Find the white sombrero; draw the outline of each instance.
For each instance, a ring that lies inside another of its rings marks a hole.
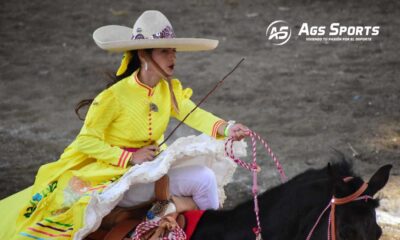
[[[217,47],[218,43],[218,40],[195,38],[176,38],[172,26],[169,21],[161,12],[154,10],[150,10],[144,12],[137,20],[132,28],[116,25],[109,25],[98,28],[93,34],[93,38],[97,45],[102,49],[117,52],[139,49],[160,48],[176,48],[177,51],[196,51],[211,50]]]

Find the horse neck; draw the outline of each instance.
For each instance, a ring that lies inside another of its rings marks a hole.
[[[308,227],[312,224],[329,201],[332,195],[332,191],[333,187],[328,177],[316,179],[308,178],[295,178],[286,183],[268,190],[259,196],[260,218],[263,237],[268,235],[268,239],[295,239],[299,231],[303,227]],[[214,239],[228,239],[233,240],[246,239],[250,239],[255,236],[251,229],[257,226],[254,211],[254,207],[253,198],[230,210],[208,210],[204,215],[204,224],[199,224],[197,231],[193,239],[204,239],[204,236],[218,236]],[[234,231],[228,233],[222,229],[234,229]],[[306,222],[305,218],[308,218]]]
[[[286,231],[287,235],[291,235],[286,238],[289,239],[295,235],[306,213],[313,212],[318,212],[328,203],[332,193],[332,187],[327,178],[318,180],[292,181],[268,190],[258,197],[260,212],[261,227],[264,235],[270,239],[276,233],[282,235],[282,231]],[[252,229],[257,226],[254,210],[254,201],[251,199],[230,210],[226,210],[212,211],[211,215],[214,223],[224,225],[222,228],[227,229],[235,229],[235,236],[254,236]],[[297,230],[295,234],[288,232],[287,229]]]
[[[333,186],[328,177],[315,180],[313,179],[293,179],[287,183],[274,188],[264,193],[259,197],[260,207],[260,218],[263,231],[267,236],[271,236],[276,233],[288,235],[284,239],[294,239],[300,229],[306,227],[306,224],[311,225],[329,202],[332,195]]]

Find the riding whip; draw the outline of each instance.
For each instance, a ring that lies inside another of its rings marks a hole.
[[[235,66],[235,67],[222,78],[200,101],[179,123],[164,140],[163,142],[158,145],[159,147],[166,143],[166,142],[172,135],[184,122],[190,115],[192,113],[211,95],[219,86],[221,86],[225,79],[236,70],[241,63],[246,59],[244,58],[242,58]]]

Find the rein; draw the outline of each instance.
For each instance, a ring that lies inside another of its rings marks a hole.
[[[357,191],[350,195],[346,197],[341,198],[337,198],[333,195],[329,203],[322,212],[319,216],[314,225],[310,231],[306,239],[306,240],[310,240],[314,232],[322,217],[329,208],[331,208],[329,218],[328,220],[327,237],[328,240],[336,240],[336,231],[335,214],[335,210],[337,205],[342,205],[355,201],[372,199],[372,196],[366,195],[362,195],[368,187],[368,183],[364,182]],[[350,181],[353,177],[348,177],[344,178],[345,183],[346,182]]]
[[[233,138],[228,138],[225,144],[225,151],[226,155],[232,159],[236,163],[240,166],[252,172],[253,174],[253,183],[252,190],[254,202],[254,210],[256,217],[257,226],[252,229],[256,236],[256,240],[262,240],[261,233],[261,227],[259,215],[258,194],[258,184],[257,175],[259,171],[260,173],[260,168],[257,164],[256,150],[257,140],[263,145],[265,149],[273,160],[280,175],[282,182],[286,182],[287,178],[282,166],[276,156],[272,151],[267,142],[262,138],[256,132],[249,130],[249,134],[251,138],[252,144],[252,158],[253,160],[251,164],[249,164],[236,157],[233,152],[233,142],[234,142]],[[228,151],[228,146],[229,148],[230,151]]]

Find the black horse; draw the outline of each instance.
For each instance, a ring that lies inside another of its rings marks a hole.
[[[266,240],[305,240],[317,219],[334,195],[336,197],[345,197],[357,191],[364,182],[361,178],[355,175],[349,162],[343,160],[318,170],[308,170],[285,183],[269,190],[259,196],[260,217],[262,232],[262,238]],[[191,239],[196,240],[248,240],[255,239],[255,235],[252,229],[256,224],[253,201],[249,200],[229,210],[206,210]],[[379,199],[370,199],[350,202],[336,207],[336,240],[375,240],[380,238],[382,231],[376,222],[375,210],[379,204]],[[386,185],[392,165],[385,165],[374,174],[369,181],[368,187],[362,194],[372,196]],[[311,239],[327,240],[328,213],[324,214]],[[349,176],[355,177],[347,183],[342,179]]]

